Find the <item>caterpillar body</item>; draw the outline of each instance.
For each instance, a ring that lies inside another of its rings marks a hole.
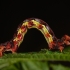
[[[25,19],[22,23],[22,25],[21,23],[19,27],[18,25],[18,27],[15,34],[14,34],[12,39],[9,41],[5,43],[1,44],[0,45],[0,56],[2,56],[4,52],[9,51],[11,51],[13,53],[17,52],[17,50],[20,46],[20,44],[24,41],[24,37],[26,33],[27,33],[29,29],[34,28],[38,29],[43,35],[45,37],[46,41],[48,44],[50,50],[55,49],[59,49],[61,53],[63,50],[65,45],[70,45],[70,37],[68,35],[64,35],[61,39],[57,39],[57,38],[52,30],[46,22],[40,19],[36,18],[28,18],[30,19]]]

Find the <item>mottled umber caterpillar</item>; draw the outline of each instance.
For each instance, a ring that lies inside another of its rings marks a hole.
[[[65,36],[60,39],[57,39],[54,34],[50,27],[49,27],[47,23],[40,19],[34,18],[30,18],[25,20],[24,20],[21,25],[17,28],[17,30],[12,39],[11,41],[10,39],[10,41],[3,44],[0,44],[0,56],[2,56],[4,52],[8,51],[12,51],[10,52],[15,53],[20,46],[20,45],[24,39],[25,34],[27,33],[28,29],[35,28],[39,30],[40,32],[41,30],[41,32],[44,36],[46,40],[46,41],[48,44],[50,50],[53,49],[59,49],[62,53],[63,48],[64,50],[64,45],[70,45],[70,37],[67,35],[63,35]]]

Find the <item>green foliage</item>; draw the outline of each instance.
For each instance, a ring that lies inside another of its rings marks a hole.
[[[26,60],[24,59],[35,60],[52,60],[50,61],[55,60],[59,61],[57,60],[62,61],[70,61],[70,48],[68,46],[69,49],[67,51],[67,49],[62,52],[62,53],[59,51],[54,51],[43,49],[39,52],[34,52],[22,53],[8,54],[3,54],[5,55],[1,58],[5,59],[8,58],[8,59],[12,58],[10,59],[15,58],[20,58]]]
[[[60,61],[67,62],[67,60],[70,64],[70,47],[67,47],[67,49],[66,47],[62,53],[59,51],[54,51],[43,49],[42,50],[38,52],[34,52],[22,53],[8,54],[4,54],[4,56],[0,58],[0,70],[70,70],[70,65],[68,66],[64,66],[63,64],[59,63],[58,65],[56,61]],[[52,61],[56,62],[56,64],[54,63],[52,63]]]
[[[54,70],[70,70],[70,68],[68,67],[62,66],[64,65],[58,64],[60,65],[51,65],[51,68]]]
[[[70,70],[70,67],[65,66],[60,64],[55,64],[49,63],[49,62],[45,60],[44,61],[40,61],[36,60],[38,61],[32,60],[19,60],[13,63],[11,62],[13,61],[9,61],[7,59],[4,63],[0,64],[0,70],[51,70],[49,69],[56,70]],[[2,60],[3,62],[3,59]]]

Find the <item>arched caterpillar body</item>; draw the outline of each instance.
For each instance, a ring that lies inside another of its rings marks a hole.
[[[41,30],[41,32],[44,36],[46,40],[47,44],[48,42],[49,49],[59,49],[62,53],[62,51],[64,48],[65,43],[66,45],[70,45],[70,37],[68,35],[64,35],[61,39],[57,39],[54,33],[47,23],[40,19],[34,18],[30,18],[25,20],[21,23],[23,24],[19,24],[21,25],[17,28],[17,30],[12,39],[11,41],[10,39],[10,41],[3,44],[0,44],[0,56],[2,56],[4,52],[8,51],[12,51],[10,52],[15,53],[24,39],[25,34],[27,33],[28,29],[35,28],[39,30],[40,32]]]

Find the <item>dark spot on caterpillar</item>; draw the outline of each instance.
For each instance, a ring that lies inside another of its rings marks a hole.
[[[29,21],[28,23],[28,27],[30,27],[34,25],[32,21]]]
[[[42,29],[43,27],[40,23],[38,27],[40,29]]]

